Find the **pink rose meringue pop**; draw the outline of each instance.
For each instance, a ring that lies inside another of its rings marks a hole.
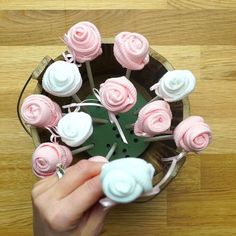
[[[121,32],[115,37],[114,48],[114,55],[116,59],[122,66],[122,67],[126,68],[130,70],[141,70],[149,61],[149,45],[148,41],[145,37],[140,34],[136,33],[125,32]]]
[[[148,137],[152,137],[156,135],[166,131],[170,128],[172,116],[172,111],[171,113],[170,107],[168,103],[164,101],[155,101],[150,103],[149,103],[142,108],[139,113],[137,121],[135,123],[134,127],[134,131],[135,135],[139,136]]]
[[[102,105],[109,111],[115,114],[122,113],[129,111],[136,103],[137,99],[137,93],[136,89],[132,83],[124,76],[120,77],[112,78],[106,80],[105,82],[100,85],[100,89],[99,92]]]
[[[60,107],[48,97],[43,95],[40,95],[36,94],[38,95],[31,95],[24,99],[23,103],[21,107],[21,115],[23,120],[28,124],[33,126],[45,128],[48,127],[52,127],[56,125],[61,118],[62,117],[62,113]]]
[[[99,32],[95,25],[89,22],[85,21],[76,24],[70,28],[67,34],[65,34],[64,40],[67,45],[70,52],[75,58],[78,62],[82,63],[93,60],[101,54],[102,54],[101,43],[101,37]]]
[[[115,123],[115,124],[122,139],[124,143],[128,144],[128,143],[123,132],[121,127],[115,115],[129,111],[136,103],[137,99],[137,93],[136,89],[132,83],[124,76],[120,77],[112,78],[106,80],[105,82],[100,85],[100,90],[98,91],[97,89],[93,89],[94,94],[103,106],[107,109],[109,117],[111,123]]]
[[[43,143],[37,147],[37,148],[34,152],[32,158],[32,165],[34,174],[39,177],[42,178],[52,175],[55,173],[57,166],[60,162],[63,166],[68,167],[71,163],[73,159],[71,151],[65,146],[57,144],[58,143],[52,143],[46,142],[48,143]]]
[[[64,37],[64,40],[68,48],[68,50],[74,59],[75,60],[81,63],[85,63],[91,89],[95,88],[91,67],[89,62],[93,60],[101,54],[102,54],[101,41],[101,37],[99,32],[95,25],[89,22],[85,21],[84,22],[80,22],[71,27],[68,32]]]
[[[212,133],[208,125],[205,123],[203,118],[199,116],[191,116],[181,122],[175,129],[174,132],[174,139],[177,146],[178,147],[182,148],[184,151],[188,152],[192,151],[193,152],[199,152],[205,149],[209,144],[212,138]]]

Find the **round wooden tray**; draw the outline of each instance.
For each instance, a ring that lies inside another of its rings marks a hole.
[[[141,71],[132,71],[130,80],[135,86],[139,94],[148,101],[152,99],[155,95],[155,92],[150,92],[149,88],[155,83],[157,83],[162,76],[168,71],[175,69],[166,59],[151,48],[150,49],[150,61]],[[103,54],[93,61],[91,62],[91,66],[93,73],[95,83],[95,87],[97,87],[108,78],[125,75],[126,69],[122,68],[113,55],[113,45],[112,40],[105,40],[102,45]],[[161,161],[161,158],[165,158],[177,155],[178,151],[173,140],[168,141],[161,141],[150,144],[140,157],[146,160],[154,165],[156,171],[153,184],[157,184],[169,168],[169,164]],[[46,95],[59,104],[60,106],[68,104],[72,102],[72,97],[64,98],[55,97],[42,89],[42,78],[45,71],[49,65],[58,60],[65,60],[61,55],[54,59],[53,59],[48,56],[45,57],[35,69],[31,75],[31,79],[36,79],[38,82],[34,93],[38,93]],[[172,130],[185,118],[189,116],[190,110],[188,98],[186,98],[181,101],[172,103],[170,105],[173,116],[171,127]],[[38,128],[30,127],[30,131],[34,143],[36,147],[41,143],[50,141],[50,134],[47,130]],[[83,100],[91,93],[91,89],[90,89],[85,65],[83,63],[80,68],[80,72],[83,79],[83,84],[82,89],[78,92],[78,96]],[[182,158],[178,163],[175,170],[171,176],[162,187],[163,188],[177,175],[179,170],[185,162],[185,158]],[[89,154],[85,152],[75,156],[74,162],[76,162],[80,159],[89,158]],[[96,154],[101,155],[101,152]],[[62,141],[61,144],[65,145]],[[71,150],[74,150],[70,147]]]

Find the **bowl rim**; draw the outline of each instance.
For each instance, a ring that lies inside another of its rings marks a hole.
[[[53,63],[56,59],[60,57],[62,55],[60,55],[54,59],[48,56],[45,56],[42,60],[36,67],[33,71],[30,77],[31,79],[38,80],[39,77],[41,77],[49,65]],[[163,56],[156,51],[151,45],[149,48],[149,55],[159,62],[168,71],[170,71],[175,70],[174,66]],[[174,172],[172,176],[166,182],[160,190],[160,192],[177,176],[179,171],[184,164],[186,157],[183,157],[177,164]],[[29,126],[29,130],[31,134],[33,142],[35,147],[38,147],[41,143],[40,139],[39,134],[36,127]],[[189,99],[190,98],[186,97],[182,99],[183,107],[183,119],[187,118],[190,114],[190,104]],[[33,92],[33,94],[41,94],[42,90],[42,87],[39,82],[38,82]],[[114,39],[110,38],[106,38],[102,40],[102,44],[113,44],[114,40]],[[155,178],[158,174],[154,177]]]

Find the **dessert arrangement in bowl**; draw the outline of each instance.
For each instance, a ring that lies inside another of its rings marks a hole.
[[[197,153],[203,151],[210,143],[212,136],[211,130],[202,117],[198,116],[190,116],[189,109],[188,95],[194,90],[196,83],[195,77],[190,70],[175,70],[167,60],[150,47],[147,39],[142,34],[127,32],[122,32],[116,35],[114,40],[102,39],[97,27],[89,22],[79,22],[70,28],[62,39],[68,49],[55,59],[46,56],[36,68],[26,82],[18,101],[18,116],[25,130],[32,137],[36,147],[32,156],[32,168],[35,175],[42,178],[55,174],[62,175],[67,167],[81,159],[87,159],[92,157],[93,161],[107,162],[103,165],[100,177],[105,197],[99,201],[105,208],[118,203],[143,202],[159,194],[178,173],[189,152]],[[37,80],[37,85],[34,93],[21,101],[24,91],[31,79]]]

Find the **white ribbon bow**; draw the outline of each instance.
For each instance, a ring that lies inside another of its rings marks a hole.
[[[115,115],[115,114],[108,110],[108,113],[109,119],[112,124],[114,123],[116,126],[121,137],[123,142],[127,144],[128,144],[128,142],[119,123]],[[101,100],[99,91],[95,88],[93,90],[94,95],[98,100],[101,104]],[[101,106],[105,108],[103,105]]]

